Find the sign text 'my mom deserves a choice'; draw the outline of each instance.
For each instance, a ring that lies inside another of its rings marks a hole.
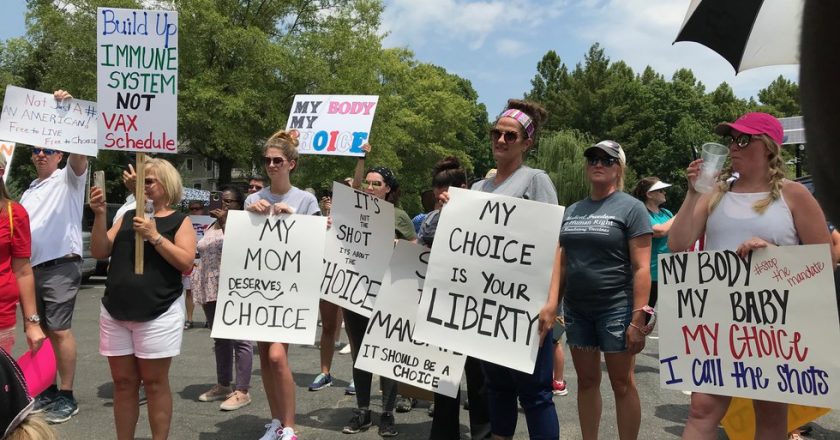
[[[138,152],[143,153],[177,153],[177,143],[178,17],[175,11],[165,11],[99,8],[97,12],[97,103],[100,116],[98,142],[100,149]]]
[[[528,373],[533,372],[539,345],[539,313],[546,301],[564,208],[560,206],[450,187],[450,199],[441,214],[417,318],[417,336],[419,340],[432,342],[444,348]]]
[[[840,358],[836,355],[840,334],[830,253],[827,245],[774,247],[755,251],[744,259],[731,251],[695,252],[662,255],[659,260],[660,288],[658,311],[660,318],[660,383],[667,388],[840,409]]]
[[[324,241],[326,230],[326,217],[290,214],[267,216],[241,211],[228,211],[219,281],[219,288],[212,337],[217,338],[300,344],[314,344],[317,325],[319,295],[318,290],[323,262]]]

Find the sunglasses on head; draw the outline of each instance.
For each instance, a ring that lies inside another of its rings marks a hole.
[[[730,145],[735,144],[739,150],[744,149],[749,146],[750,142],[756,137],[748,134],[741,134],[734,138],[732,135],[727,135],[723,137],[723,144],[727,146],[732,146]]]
[[[39,155],[42,153],[48,156],[57,153],[57,150],[52,149],[40,148],[33,148],[32,153],[35,155]]]
[[[379,188],[379,187],[383,186],[384,182],[380,181],[374,181],[366,180],[366,179],[362,181],[363,187],[366,187],[371,186],[375,188]]]
[[[519,138],[519,132],[515,131],[507,131],[494,128],[490,130],[491,140],[494,142],[498,142],[503,136],[505,143],[512,143],[516,142]]]
[[[266,167],[267,166],[273,165],[278,166],[282,166],[286,161],[284,158],[280,157],[263,157],[263,161]]]
[[[591,156],[586,158],[587,162],[590,166],[596,166],[599,162],[605,167],[611,167],[620,161],[616,158],[605,156]]]

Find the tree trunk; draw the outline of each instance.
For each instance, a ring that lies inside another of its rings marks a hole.
[[[222,157],[218,162],[219,166],[218,187],[222,186],[227,185],[231,182],[231,177],[233,166],[233,162],[230,158]]]

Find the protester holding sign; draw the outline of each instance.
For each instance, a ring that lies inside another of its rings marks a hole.
[[[705,231],[707,250],[734,250],[742,257],[746,257],[752,250],[772,246],[792,246],[800,244],[829,244],[830,240],[823,213],[813,196],[803,185],[785,179],[785,167],[780,146],[783,141],[783,128],[779,121],[768,113],[746,113],[733,123],[723,123],[716,126],[715,133],[725,136],[725,145],[729,146],[730,164],[722,173],[713,192],[701,195],[693,187],[700,173],[702,160],[695,160],[687,167],[688,192],[670,231],[668,245],[674,251],[685,250]],[[712,439],[717,437],[717,427],[727,410],[731,397],[694,392],[691,397],[691,407],[683,438],[694,439]],[[786,438],[788,404],[767,401],[753,400],[756,422],[756,438]]]
[[[106,231],[106,207],[103,188],[95,187],[91,190],[90,206],[95,215],[91,238],[91,255],[98,259],[111,258],[108,277],[100,311],[100,353],[108,358],[114,385],[114,414],[117,438],[122,440],[133,439],[139,412],[139,388],[142,380],[148,399],[148,415],[153,438],[167,438],[172,416],[172,399],[168,375],[172,358],[179,354],[183,333],[184,305],[181,299],[182,287],[181,274],[192,266],[195,254],[195,232],[187,216],[170,208],[181,200],[182,186],[180,175],[170,163],[161,159],[147,159],[145,167],[145,194],[154,206],[153,218],[149,219],[130,210]],[[135,274],[135,236],[138,232],[144,239],[144,274]]]
[[[58,169],[63,157],[63,152],[51,148],[35,147],[32,151],[32,160],[36,169],[37,177],[21,197],[20,202],[29,215],[32,238],[32,253],[31,262],[35,278],[36,298],[38,302],[38,314],[25,317],[32,322],[40,322],[52,344],[56,355],[60,380],[59,387],[52,386],[39,395],[35,404],[35,412],[46,411],[45,418],[52,423],[63,423],[78,413],[78,405],[73,395],[76,360],[76,342],[71,330],[75,301],[81,281],[82,239],[81,228],[82,214],[88,171],[88,157],[77,154],[69,154],[65,168]],[[57,105],[66,106],[73,97],[67,92],[59,89],[53,94]]]
[[[442,206],[440,199],[443,194],[447,193],[450,187],[466,188],[467,182],[466,172],[458,159],[454,157],[446,157],[434,165],[432,183],[434,198],[436,200],[435,209],[427,214],[418,230],[418,242],[431,248],[433,244]],[[481,361],[472,357],[467,357],[464,366],[467,383],[467,392],[469,404],[471,438],[475,440],[490,438],[490,423],[487,408],[487,398],[484,386],[485,380],[481,365]],[[433,418],[429,439],[433,440],[460,439],[460,393],[454,398],[438,393],[434,394],[434,409]]]
[[[353,367],[353,382],[355,389],[358,408],[351,419],[343,428],[343,433],[354,434],[366,429],[372,425],[370,405],[372,373]],[[384,167],[376,167],[368,170],[361,187],[366,193],[394,204],[399,200],[399,183],[391,170]],[[378,431],[381,436],[397,436],[393,412],[396,406],[397,392],[397,383],[392,379],[381,377],[380,381],[382,389],[383,411],[380,419]],[[343,309],[344,321],[350,342],[352,359],[355,365],[364,335],[369,323],[369,318],[345,308]],[[396,239],[415,241],[416,237],[411,220],[405,212],[395,206],[394,230]]]
[[[244,196],[237,187],[225,187],[221,193],[222,208],[211,210],[210,215],[218,220],[205,230],[204,235],[197,244],[197,251],[200,257],[198,264],[190,276],[194,301],[203,308],[209,326],[212,330],[216,309],[222,253],[227,215],[229,210],[241,210],[244,202]],[[241,408],[251,403],[249,391],[253,358],[253,344],[249,341],[215,338],[214,343],[217,383],[209,390],[199,396],[199,401],[212,401],[223,400],[219,409],[230,411]],[[235,389],[230,389],[233,376],[234,357],[236,368],[236,380]]]
[[[650,285],[650,267],[651,225],[643,204],[622,191],[626,167],[625,153],[616,141],[602,141],[585,150],[587,176],[591,187],[589,197],[573,204],[566,210],[560,235],[561,259],[558,278],[564,302],[564,316],[568,341],[578,379],[578,407],[582,438],[597,439],[601,415],[601,353],[603,353],[615,398],[619,437],[629,439],[638,437],[641,418],[640,402],[634,378],[635,355],[645,347],[645,321]]]
[[[652,307],[656,306],[658,294],[657,274],[658,260],[658,255],[671,252],[667,245],[667,236],[673,221],[674,215],[667,209],[659,207],[666,202],[665,189],[672,185],[660,181],[658,177],[646,177],[639,181],[633,191],[633,195],[646,205],[653,231],[653,236],[651,250],[651,264],[650,268],[651,280],[651,286],[648,304]],[[646,323],[650,320],[651,315],[646,315]]]
[[[320,210],[315,196],[292,185],[289,177],[296,167],[298,159],[298,140],[285,131],[281,130],[272,135],[267,141],[263,149],[263,161],[271,185],[249,196],[245,201],[245,210],[266,215],[277,213],[294,213],[306,215],[320,215]],[[266,425],[267,430],[260,440],[297,440],[294,430],[295,422],[295,386],[288,360],[288,344],[263,342],[259,341],[258,345],[263,383],[269,405],[272,419],[270,424]]]
[[[553,362],[553,346],[551,337],[545,335],[554,323],[559,299],[550,292],[547,302],[539,316],[542,341],[536,359],[534,373],[528,374],[488,362],[482,362],[486,379],[488,406],[493,436],[511,439],[515,431],[517,416],[517,396],[525,411],[529,434],[537,438],[559,438],[559,424],[552,398]],[[475,183],[470,189],[480,191],[526,199],[556,205],[558,201],[554,185],[544,171],[530,168],[524,164],[524,157],[537,142],[538,130],[547,116],[545,108],[533,102],[510,99],[506,110],[498,117],[490,134],[497,173],[493,176]],[[470,400],[471,407],[480,403]]]
[[[16,308],[19,301],[24,318],[38,314],[35,295],[34,278],[30,262],[31,250],[31,239],[28,214],[22,206],[11,199],[6,189],[4,180],[0,178],[0,347],[11,353],[15,340]],[[27,319],[24,323],[25,333],[30,350],[37,351],[46,337],[38,323]],[[5,168],[6,162],[5,156],[0,155],[0,168]]]

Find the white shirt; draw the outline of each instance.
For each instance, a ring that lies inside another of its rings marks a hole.
[[[20,202],[29,214],[32,243],[32,253],[31,262],[32,266],[71,254],[82,256],[82,238],[81,229],[83,206],[88,172],[87,168],[81,176],[76,176],[69,164],[65,168],[59,169],[43,180],[35,179],[21,197]]]
[[[116,223],[118,219],[122,218],[127,211],[132,210],[136,208],[136,200],[134,194],[129,194],[126,198],[126,202],[118,209],[114,216],[112,220],[113,223]]]

